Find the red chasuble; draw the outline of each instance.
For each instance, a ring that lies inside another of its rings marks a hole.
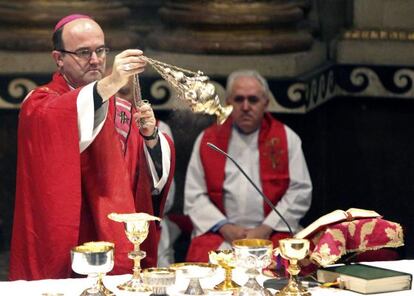
[[[267,112],[263,119],[258,139],[259,155],[259,166],[261,183],[264,193],[271,201],[275,206],[285,193],[289,185],[289,171],[287,138],[283,124],[270,116]],[[225,176],[225,170],[226,158],[206,145],[209,142],[227,152],[232,130],[232,121],[230,117],[222,126],[218,125],[214,125],[205,130],[200,145],[200,156],[204,171],[206,182],[208,195],[217,208],[225,215],[223,195],[223,187]],[[194,262],[199,261],[208,261],[208,251],[217,249],[223,241],[223,237],[217,233],[208,232],[192,239],[186,260]],[[276,233],[271,238],[275,243],[282,238],[287,237],[286,233]],[[267,216],[272,209],[263,201],[264,214]]]
[[[113,98],[109,102],[109,111],[102,129],[89,147],[80,154],[79,145],[76,101],[80,89],[71,91],[61,75],[56,72],[48,85],[37,88],[23,104],[20,113],[18,135],[18,152],[16,196],[10,262],[9,280],[25,279],[30,280],[49,278],[64,278],[71,277],[70,248],[88,241],[106,240],[115,243],[115,264],[113,273],[131,273],[132,261],[126,255],[134,246],[127,240],[122,223],[118,223],[108,219],[107,215],[112,212],[124,213],[141,212],[153,213],[151,195],[152,183],[143,150],[144,143],[135,125],[131,123],[131,131],[127,140],[125,155],[114,126],[116,113]],[[147,251],[147,262],[142,266],[152,266],[156,265],[158,239],[159,235],[154,222],[151,223],[149,236],[142,246],[143,250]],[[172,177],[174,166],[174,148],[170,141],[172,158],[171,163],[170,178],[163,190],[161,212]]]

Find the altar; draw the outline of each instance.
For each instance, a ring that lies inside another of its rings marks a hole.
[[[78,278],[80,279],[68,278],[70,279],[27,281],[6,281],[0,282],[0,295],[42,295],[77,296],[81,294],[83,290],[91,285],[91,281],[86,278]],[[130,278],[130,275],[126,274],[125,275],[107,276],[103,279],[105,286],[117,295],[138,295],[147,296],[151,293],[137,292],[128,292],[119,290],[117,286]],[[230,296],[232,292],[222,292],[214,291],[213,287],[224,279],[224,270],[218,269],[212,277],[206,278],[200,280],[201,284],[207,295]],[[365,264],[387,268],[410,273],[414,275],[414,260],[400,260],[398,261],[368,262]],[[357,293],[349,291],[332,288],[328,288],[315,287],[309,289],[313,296],[343,296],[362,295]],[[181,276],[177,272],[176,284],[167,289],[168,294],[172,296],[183,296],[190,279]],[[239,269],[235,269],[233,273],[233,279],[238,283],[242,285],[247,281],[247,277],[243,270]],[[393,295],[398,296],[413,295],[413,288],[410,290],[370,295],[379,295],[386,296]],[[258,277],[258,282],[260,283],[269,278],[262,275]],[[273,294],[276,290],[270,290]]]

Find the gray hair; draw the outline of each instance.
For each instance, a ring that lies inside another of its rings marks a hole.
[[[274,97],[270,90],[268,84],[266,80],[258,71],[254,70],[247,69],[245,70],[238,70],[233,72],[228,76],[226,86],[226,97],[228,98],[232,89],[235,80],[240,77],[251,77],[256,79],[262,86],[264,92],[266,96],[269,100]]]

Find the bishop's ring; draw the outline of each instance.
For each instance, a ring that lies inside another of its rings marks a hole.
[[[132,69],[132,68],[131,64],[127,63],[129,64],[124,64],[122,68],[124,71],[128,71]]]

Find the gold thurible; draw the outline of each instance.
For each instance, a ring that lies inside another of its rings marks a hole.
[[[164,63],[144,56],[141,58],[154,68],[161,76],[173,89],[177,93],[179,98],[185,101],[194,113],[204,113],[217,116],[217,123],[222,124],[232,112],[232,106],[221,106],[219,98],[216,93],[214,85],[209,81],[209,77],[205,75],[200,71],[195,72]],[[141,99],[138,75],[135,75],[134,80],[134,101],[135,107],[139,107],[143,103],[149,103]]]

